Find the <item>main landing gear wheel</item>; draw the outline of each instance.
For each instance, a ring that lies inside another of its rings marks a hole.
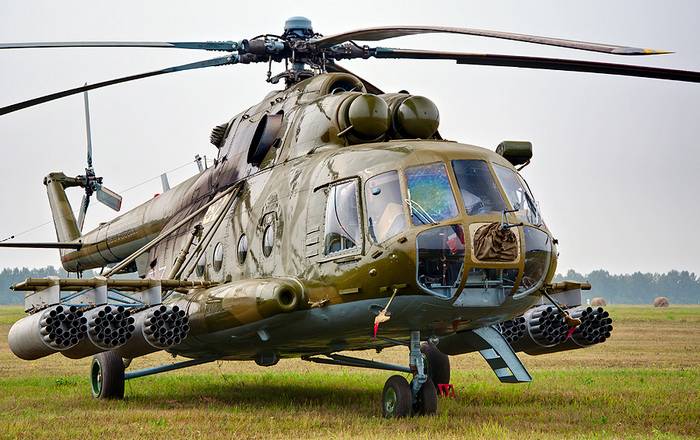
[[[412,408],[413,400],[410,386],[406,379],[399,375],[394,375],[389,378],[385,384],[382,396],[382,410],[384,418],[401,418],[410,416],[412,412]]]
[[[412,409],[414,415],[420,415],[425,416],[437,414],[438,400],[436,387],[430,377],[426,381],[421,387],[418,392]]]
[[[426,363],[426,372],[435,387],[440,384],[450,384],[450,363],[449,356],[441,352],[435,345],[430,342],[423,342],[421,345],[421,351],[425,357]]]
[[[96,399],[123,399],[124,395],[124,387],[125,383],[124,374],[125,367],[121,357],[110,351],[100,353],[94,356],[92,361],[90,373],[92,394]]]

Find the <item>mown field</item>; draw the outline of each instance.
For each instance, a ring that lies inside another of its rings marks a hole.
[[[0,307],[0,438],[53,439],[124,438],[164,439],[187,438],[480,438],[558,439],[569,438],[700,438],[700,306],[673,306],[667,309],[654,309],[649,306],[608,307],[615,320],[613,337],[602,346],[539,357],[522,356],[535,381],[524,385],[500,384],[478,353],[452,357],[453,382],[457,392],[456,399],[441,399],[437,417],[390,420],[381,419],[379,401],[383,384],[390,373],[311,364],[297,360],[286,360],[271,368],[256,367],[253,363],[215,363],[127,382],[126,400],[117,402],[94,401],[90,395],[87,373],[90,360],[72,361],[57,354],[31,363],[15,359],[7,347],[7,333],[12,322],[23,315],[19,307]],[[406,363],[406,349],[396,348],[377,354],[369,351],[360,355],[384,361]],[[168,355],[156,354],[133,361],[133,368],[173,361]]]

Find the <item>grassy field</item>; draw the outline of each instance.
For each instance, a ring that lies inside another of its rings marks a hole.
[[[19,307],[0,307],[0,438],[88,439],[101,437],[162,439],[185,438],[487,438],[551,439],[574,438],[700,438],[700,306],[674,306],[667,309],[654,309],[649,306],[608,307],[615,320],[613,337],[602,346],[539,357],[522,356],[535,381],[527,385],[500,384],[478,353],[452,357],[453,382],[457,392],[457,399],[442,399],[437,417],[387,420],[380,418],[379,395],[389,373],[310,364],[299,360],[285,360],[268,369],[249,363],[215,363],[127,382],[125,401],[103,403],[90,398],[87,371],[90,360],[72,361],[57,354],[31,363],[15,359],[7,347],[7,333],[12,322],[23,315]],[[394,348],[378,354],[369,351],[360,355],[384,361],[406,363],[406,349]],[[173,361],[167,355],[157,354],[134,360],[133,368]]]

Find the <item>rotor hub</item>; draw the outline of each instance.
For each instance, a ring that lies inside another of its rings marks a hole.
[[[287,35],[293,34],[301,38],[306,38],[310,37],[314,35],[314,33],[311,20],[305,17],[301,16],[294,16],[286,20],[284,27],[284,34]]]

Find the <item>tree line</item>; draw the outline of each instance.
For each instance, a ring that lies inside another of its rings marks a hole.
[[[657,296],[664,296],[669,298],[671,304],[700,304],[700,279],[694,272],[672,270],[666,273],[645,273],[637,272],[630,274],[612,274],[604,270],[596,270],[585,275],[570,269],[565,275],[557,274],[555,281],[567,280],[572,281],[589,281],[592,285],[592,290],[582,292],[584,300],[596,297],[603,297],[610,304],[650,304]]]
[[[597,270],[585,275],[570,269],[565,275],[557,274],[554,280],[587,281],[593,285],[592,291],[582,291],[584,300],[596,297],[603,297],[610,304],[649,304],[658,296],[664,296],[669,298],[671,304],[700,304],[700,278],[693,272],[672,270],[664,274],[652,273],[612,274],[604,270]],[[23,281],[27,278],[52,276],[65,277],[70,276],[61,268],[48,266],[41,268],[5,268],[0,273],[0,304],[23,304],[23,294],[11,291],[9,287],[14,284]],[[93,276],[92,271],[86,271],[83,275],[88,278]]]
[[[38,278],[50,276],[65,278],[69,277],[69,274],[61,268],[56,268],[52,266],[37,268],[6,268],[0,271],[0,304],[24,304],[24,296],[22,292],[15,292],[10,289],[11,285],[21,282],[28,278]],[[82,274],[86,277],[93,277],[92,271],[87,271]]]

